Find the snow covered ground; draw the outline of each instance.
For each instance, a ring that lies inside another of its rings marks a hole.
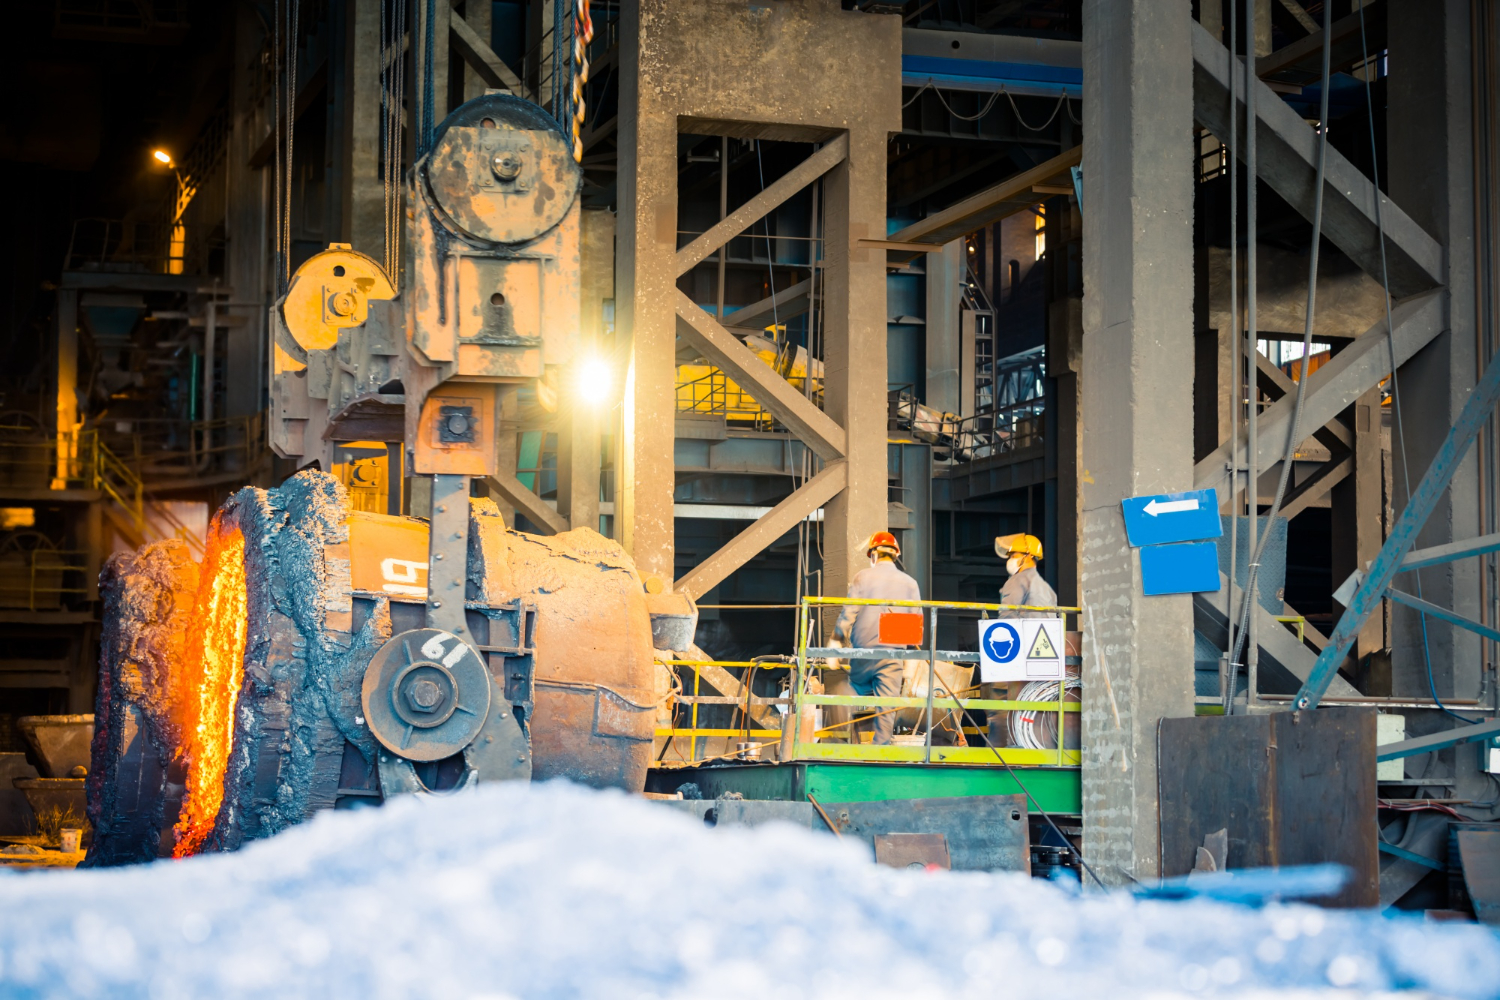
[[[1500,998],[1500,936],[1485,928],[1286,905],[1255,909],[1205,901],[1145,901],[1121,894],[1074,897],[1048,883],[1019,876],[909,872],[878,867],[859,846],[788,827],[713,828],[644,800],[560,784],[496,785],[457,798],[395,801],[381,809],[331,814],[234,854],[122,870],[0,875],[0,997],[178,997],[523,998],[780,998],[1049,997],[1374,995],[1406,988],[1459,998]]]

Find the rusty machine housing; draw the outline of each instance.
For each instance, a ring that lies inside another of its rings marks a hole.
[[[556,122],[537,106],[506,95],[487,95],[452,112],[410,174],[405,192],[404,282],[394,283],[372,258],[339,244],[305,262],[273,309],[272,445],[278,454],[329,469],[339,440],[401,441],[402,472],[431,483],[429,519],[356,510],[343,483],[309,468],[274,490],[242,489],[215,515],[201,566],[172,541],[116,558],[105,572],[106,630],[89,801],[97,833],[89,864],[113,864],[236,846],[331,808],[350,808],[394,794],[456,791],[486,781],[565,777],[600,786],[643,788],[659,700],[646,589],[622,547],[585,526],[547,538],[514,531],[489,499],[470,499],[473,478],[495,475],[506,395],[529,382],[546,408],[556,407],[555,372],[570,359],[579,326],[579,169]]]

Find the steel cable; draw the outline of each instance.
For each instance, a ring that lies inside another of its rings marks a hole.
[[[1241,630],[1236,640],[1235,655],[1231,657],[1230,700],[1238,674],[1236,662],[1245,641],[1257,586],[1258,570],[1276,517],[1282,505],[1294,462],[1308,380],[1311,342],[1314,327],[1317,272],[1320,252],[1326,166],[1331,50],[1331,4],[1325,4],[1322,55],[1322,76],[1315,195],[1307,299],[1300,371],[1292,418],[1283,455],[1277,490],[1266,518],[1266,527],[1263,534],[1258,531],[1258,484],[1246,482],[1252,503],[1252,540],[1257,540],[1248,567],[1247,584],[1242,600]],[[1247,114],[1246,130],[1254,130],[1259,123]],[[1252,371],[1247,374],[1247,385],[1253,387],[1256,382]],[[1257,81],[1247,76],[1247,94]],[[1253,700],[1256,692],[1249,690],[1246,698]],[[1253,390],[1250,394],[1251,406],[1256,406]],[[1252,246],[1247,249],[1253,258],[1256,248]],[[1252,286],[1247,293],[1253,298],[1255,290]],[[1255,363],[1253,355],[1248,361]]]

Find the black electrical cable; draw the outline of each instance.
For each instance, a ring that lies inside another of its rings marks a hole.
[[[1007,770],[1017,785],[1052,829],[1077,859],[1079,863],[1101,889],[1108,889],[1085,859],[1080,849],[1073,844],[1062,832],[1050,815],[1020,779],[1013,768],[998,749],[991,745],[986,737],[985,744],[995,755],[997,759]],[[961,718],[965,710],[961,700],[950,692]],[[1059,731],[1058,738],[1060,743],[1063,738],[1063,733]],[[1060,688],[1059,698],[1063,693]]]
[[[1247,584],[1242,601],[1242,619],[1235,652],[1231,659],[1232,672],[1228,689],[1232,692],[1238,676],[1237,660],[1246,638],[1257,585],[1259,565],[1271,533],[1270,529],[1283,503],[1300,438],[1300,423],[1305,399],[1315,314],[1316,284],[1321,241],[1328,128],[1329,93],[1331,73],[1331,4],[1325,4],[1322,52],[1322,76],[1315,193],[1307,301],[1305,315],[1300,374],[1277,490],[1266,518],[1266,530],[1260,536],[1247,568]],[[1251,388],[1255,385],[1253,356],[1248,377]],[[1247,113],[1246,130],[1256,129],[1258,122],[1250,119]],[[1247,77],[1247,91],[1259,81]],[[1256,491],[1256,483],[1247,483],[1247,490]],[[1252,518],[1259,518],[1258,509],[1252,509]],[[1248,691],[1247,698],[1254,699],[1255,691]],[[1252,245],[1247,251],[1253,255],[1257,249]],[[1253,296],[1256,290],[1250,287],[1248,294]],[[1256,405],[1251,391],[1251,406]],[[1251,492],[1253,507],[1258,507]],[[1252,527],[1252,538],[1258,533]]]
[[[1397,362],[1391,308],[1391,296],[1388,277],[1378,165],[1378,154],[1374,126],[1374,111],[1369,78],[1371,67],[1365,30],[1364,10],[1362,5],[1359,10],[1361,36],[1361,54],[1364,60],[1363,82],[1366,95],[1372,158],[1372,184],[1375,190],[1374,204],[1381,256],[1381,276],[1388,334],[1391,351],[1391,396],[1393,417],[1396,427],[1395,444],[1400,446],[1403,459],[1402,467],[1406,493],[1409,503],[1411,495],[1407,455],[1398,394]],[[1426,613],[1419,611],[1426,678],[1433,700],[1444,713],[1466,724],[1476,724],[1481,721],[1461,716],[1444,705],[1436,691],[1431,659]],[[1422,597],[1421,571],[1415,569],[1414,574],[1418,599]],[[1326,83],[1324,101],[1326,107]]]

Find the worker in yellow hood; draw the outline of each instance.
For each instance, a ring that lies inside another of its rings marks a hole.
[[[1000,604],[1023,605],[1035,607],[1053,607],[1057,605],[1057,594],[1036,569],[1036,563],[1043,558],[1042,543],[1031,534],[1020,533],[996,537],[995,542],[996,555],[1005,560],[1009,576],[1000,592]],[[1056,612],[1033,612],[1001,611],[1000,617],[1052,617]]]

